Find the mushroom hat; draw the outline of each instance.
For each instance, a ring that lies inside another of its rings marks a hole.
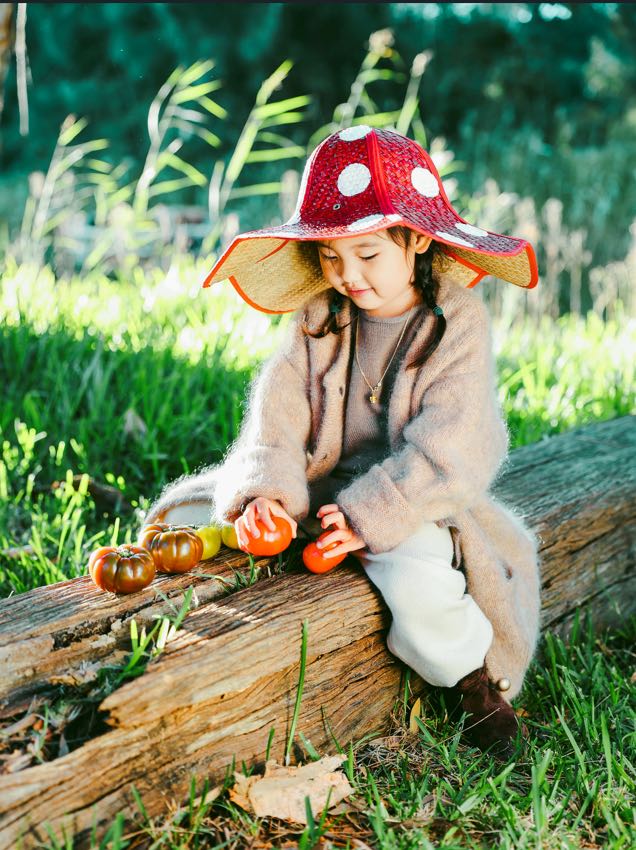
[[[286,223],[237,235],[221,255],[203,283],[204,288],[228,279],[243,299],[258,310],[268,313],[285,313],[297,309],[309,298],[331,287],[322,274],[319,263],[303,247],[303,242],[356,236],[402,224],[439,242],[444,255],[444,274],[465,287],[473,287],[487,274],[527,289],[537,286],[538,274],[535,252],[527,240],[485,230],[463,220],[451,205],[432,159],[420,144],[393,130],[373,128],[362,124],[337,131],[322,141],[307,160],[302,177],[295,211]]]

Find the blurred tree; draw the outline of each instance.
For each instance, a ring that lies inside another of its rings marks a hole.
[[[531,193],[539,205],[551,196],[554,169],[577,171],[583,159],[569,155],[574,151],[618,151],[615,185],[623,185],[628,168],[621,153],[633,144],[636,125],[636,64],[632,47],[636,40],[636,4],[610,3],[289,3],[165,3],[29,4],[27,36],[33,81],[29,88],[30,131],[26,139],[19,136],[19,113],[14,65],[8,69],[4,115],[0,116],[2,193],[0,217],[21,208],[25,174],[47,166],[62,122],[69,113],[88,120],[87,135],[111,140],[104,158],[138,173],[148,148],[147,109],[171,69],[212,58],[222,85],[216,98],[229,115],[220,126],[211,126],[221,139],[219,154],[229,158],[261,83],[286,57],[295,62],[280,95],[312,94],[312,104],[303,123],[288,128],[291,142],[304,146],[347,97],[365,54],[370,34],[387,28],[393,31],[396,48],[408,69],[417,54],[431,54],[420,89],[420,112],[429,137],[443,137],[451,150],[471,164],[460,177],[464,192],[472,192],[492,176],[502,188]],[[374,84],[374,99],[380,112],[399,108],[403,92],[382,79]],[[207,144],[195,139],[189,142],[188,160],[209,180],[213,164]],[[576,198],[565,205],[564,218],[573,215],[580,227],[589,197],[580,189]],[[178,201],[207,203],[201,192],[192,186]],[[258,180],[270,179],[269,162],[258,167]],[[539,168],[543,178],[526,185]],[[510,155],[516,157],[517,171],[511,170]]]
[[[286,57],[296,63],[287,85],[289,93],[308,92],[315,96],[314,117],[317,124],[344,95],[365,53],[365,44],[372,31],[393,27],[397,46],[407,63],[424,50],[434,50],[423,93],[425,122],[433,134],[446,136],[450,144],[484,127],[509,132],[531,123],[550,145],[564,133],[577,145],[602,144],[609,130],[634,103],[636,15],[635,4],[484,3],[480,4],[392,3],[322,3],[309,7],[303,3],[233,3],[59,4],[29,4],[28,38],[33,84],[30,91],[32,130],[27,141],[19,137],[15,85],[8,86],[2,129],[6,143],[1,167],[25,171],[44,166],[63,118],[70,113],[87,117],[95,135],[114,139],[116,154],[140,157],[145,147],[145,110],[169,69],[204,58],[213,58],[224,81],[223,103],[230,113],[227,131],[238,133],[260,82]],[[395,108],[395,103],[386,102],[381,108]]]

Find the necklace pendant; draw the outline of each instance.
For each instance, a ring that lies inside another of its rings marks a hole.
[[[379,400],[375,393],[376,392],[372,392],[369,398],[369,401],[374,404],[375,404],[379,403]]]

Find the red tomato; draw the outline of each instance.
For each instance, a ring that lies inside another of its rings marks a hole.
[[[323,549],[318,549],[316,543],[323,540],[334,529],[331,527],[321,534],[316,541],[310,543],[303,549],[303,561],[308,570],[314,573],[326,573],[339,564],[346,558],[348,553],[343,553],[337,556],[329,556],[329,551],[340,545],[340,541],[335,541],[328,545]]]
[[[150,584],[155,575],[155,564],[151,554],[144,548],[126,545],[118,547],[105,546],[93,551],[89,558],[88,568],[92,579],[100,589],[116,593],[131,593],[144,588]]]
[[[292,530],[290,524],[284,519],[275,515],[271,515],[276,528],[274,531],[269,530],[259,518],[254,519],[260,534],[258,538],[252,537],[248,530],[245,531],[248,537],[248,542],[245,548],[239,547],[242,551],[255,555],[267,556],[277,554],[288,548],[292,539]]]

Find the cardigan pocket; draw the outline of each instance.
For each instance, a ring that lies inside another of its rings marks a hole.
[[[453,558],[451,566],[457,570],[462,564],[461,541],[461,533],[458,527],[451,524],[452,520],[448,518],[437,520],[434,523],[441,528],[447,527],[451,535],[453,546]]]
[[[458,528],[454,526],[448,526],[451,536],[453,544],[454,552],[452,564],[452,568],[458,569],[461,565],[462,558],[461,549],[461,534]]]

